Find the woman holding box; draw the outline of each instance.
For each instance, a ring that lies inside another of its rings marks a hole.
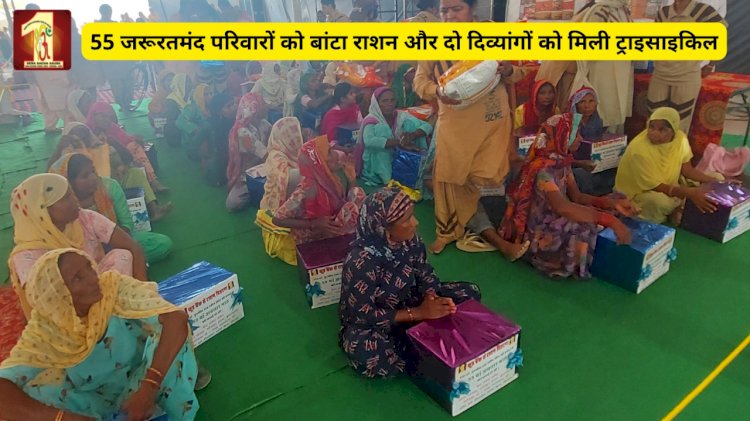
[[[272,222],[278,227],[290,228],[297,244],[354,233],[360,207],[365,197],[364,191],[356,185],[356,176],[352,162],[347,163],[341,151],[332,150],[326,136],[321,136],[303,144],[298,160],[299,172],[302,178],[298,186],[275,212]]]
[[[628,146],[618,168],[615,185],[615,190],[626,195],[642,209],[641,218],[654,223],[663,223],[668,220],[675,225],[680,224],[684,199],[690,199],[702,212],[709,213],[716,211],[717,206],[704,195],[710,190],[705,186],[689,187],[680,182],[681,177],[700,183],[707,183],[724,179],[719,175],[707,175],[694,168],[691,162],[693,156],[687,136],[680,128],[680,115],[674,108],[657,108],[650,117],[647,126]]]
[[[383,186],[391,180],[394,150],[398,147],[419,151],[427,151],[427,138],[432,132],[432,127],[429,123],[420,120],[405,111],[396,109],[396,98],[392,89],[383,86],[374,91],[370,104],[368,116],[363,120],[358,141],[364,145],[362,178],[367,186]]]
[[[154,263],[165,259],[171,252],[173,243],[171,239],[165,235],[153,232],[135,231],[135,227],[124,191],[118,182],[108,177],[100,177],[97,173],[92,161],[83,154],[67,154],[51,165],[50,172],[58,174],[67,178],[76,197],[81,207],[97,212],[118,225],[140,244],[144,252],[147,262]]]
[[[580,136],[570,136],[574,126],[572,113],[553,116],[544,123],[531,148],[519,175],[508,190],[509,203],[499,232],[505,240],[514,242],[531,241],[531,247],[525,258],[537,269],[551,277],[565,277],[588,278],[599,225],[613,228],[620,243],[629,244],[632,236],[626,226],[611,214],[602,211],[616,211],[629,215],[635,214],[636,210],[628,200],[615,198],[598,198],[581,193],[572,174],[571,166],[573,159],[569,152],[570,139],[574,137],[573,148],[580,140]]]
[[[418,222],[414,215],[414,205],[409,197],[399,189],[385,188],[370,195],[363,204],[357,226],[357,238],[344,263],[342,275],[342,290],[339,311],[340,324],[339,344],[348,357],[351,366],[359,373],[368,377],[389,377],[405,371],[408,359],[406,329],[419,321],[439,318],[456,312],[456,304],[469,299],[480,300],[479,287],[469,283],[441,283],[428,262],[425,245],[417,234]]]

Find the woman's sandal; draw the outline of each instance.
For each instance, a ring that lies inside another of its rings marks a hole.
[[[530,247],[530,241],[526,241],[526,242],[522,244],[520,249],[512,256],[503,255],[511,262],[514,262],[522,258],[528,251]]]
[[[490,252],[495,251],[498,249],[491,244],[487,242],[480,236],[472,232],[467,231],[467,233],[460,239],[458,241],[456,245],[457,248],[462,251],[471,253]]]

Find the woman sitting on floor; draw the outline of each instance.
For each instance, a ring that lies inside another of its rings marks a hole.
[[[207,180],[210,185],[215,186],[224,186],[227,182],[226,175],[228,163],[228,141],[231,130],[234,125],[238,107],[239,97],[234,97],[226,91],[213,96],[209,106],[211,122],[210,126],[211,130],[211,158],[207,172]]]
[[[382,87],[375,90],[371,99],[368,116],[363,120],[360,133],[361,141],[364,146],[362,158],[363,163],[362,178],[367,186],[381,186],[391,181],[394,148],[400,147],[415,151],[427,151],[427,138],[432,132],[432,126],[427,122],[418,119],[405,111],[396,110],[395,95],[391,88]]]
[[[161,184],[147,155],[143,147],[144,141],[143,137],[131,135],[121,128],[116,122],[116,115],[114,110],[111,105],[105,102],[97,102],[92,105],[87,118],[87,125],[96,136],[100,137],[106,137],[107,141],[117,141],[129,151],[135,161],[144,168],[146,175],[151,186],[155,192],[159,193],[168,191],[169,189]]]
[[[416,72],[416,68],[407,63],[399,66],[394,75],[391,87],[396,97],[396,107],[402,109],[417,106],[423,103],[422,101],[413,89],[413,83]]]
[[[156,124],[157,119],[162,119],[166,117],[167,104],[166,106],[167,98],[171,91],[170,86],[175,74],[170,69],[162,69],[157,76],[156,85],[156,91],[148,106],[148,117],[152,126],[156,128]]]
[[[350,84],[343,82],[335,85],[333,100],[335,105],[325,113],[322,120],[320,130],[320,135],[326,135],[330,141],[337,140],[337,128],[341,126],[356,126],[360,125],[363,119],[359,106],[356,99],[356,92]]]
[[[285,82],[281,77],[281,67],[278,61],[263,61],[261,76],[255,83],[251,91],[261,96],[268,110],[280,113],[283,113],[285,86]]]
[[[704,195],[708,192],[707,186],[689,187],[680,183],[680,177],[700,183],[710,183],[724,178],[719,175],[715,176],[705,174],[695,169],[690,162],[693,156],[687,136],[680,129],[680,117],[676,110],[664,107],[656,109],[650,117],[647,126],[628,146],[618,168],[615,186],[615,190],[626,195],[642,209],[641,218],[656,223],[663,223],[668,220],[675,225],[680,224],[684,199],[689,199],[703,212],[710,213],[716,211],[717,206]]]
[[[205,142],[209,139],[211,128],[209,118],[210,116],[206,104],[210,104],[213,94],[208,85],[200,83],[194,89],[190,102],[182,110],[176,121],[176,126],[182,133],[182,144],[185,148],[188,158],[197,162],[201,161],[201,152]]]
[[[468,283],[441,283],[428,262],[425,245],[417,234],[418,222],[414,216],[414,207],[410,198],[400,190],[387,188],[373,193],[364,202],[357,226],[357,238],[344,263],[342,275],[342,289],[339,310],[340,323],[339,344],[346,354],[351,366],[359,373],[368,377],[389,377],[405,371],[408,341],[405,329],[422,320],[437,319],[456,312],[456,304],[469,299],[481,299],[478,286]]]
[[[71,153],[81,153],[85,155],[92,161],[97,173],[103,177],[110,177],[114,179],[125,189],[134,188],[143,188],[145,201],[152,221],[160,220],[172,211],[172,205],[170,201],[163,205],[159,204],[156,196],[147,179],[145,171],[140,167],[135,166],[132,156],[124,147],[117,142],[109,139],[105,136],[101,139],[93,134],[86,124],[78,123],[72,123],[66,127],[57,149],[48,162],[50,168],[61,156]]]
[[[598,98],[596,93],[591,87],[582,87],[570,98],[569,113],[578,113],[582,115],[578,133],[582,139],[589,140],[600,139],[606,131],[598,111]],[[616,169],[609,170],[596,173],[592,173],[596,166],[595,162],[588,160],[575,160],[573,164],[573,174],[581,192],[591,195],[600,196],[611,193],[615,182]]]
[[[229,134],[228,147],[228,164],[226,170],[227,184],[229,192],[226,202],[226,208],[231,212],[240,211],[248,205],[250,199],[245,180],[245,171],[265,161],[267,154],[267,145],[272,126],[266,119],[267,113],[266,106],[260,94],[250,92],[243,96],[238,105],[235,122]]]
[[[172,79],[169,88],[169,93],[165,101],[165,109],[164,116],[165,120],[164,133],[164,137],[169,145],[176,147],[181,145],[182,134],[177,125],[177,121],[182,111],[187,104],[192,90],[192,84],[186,73],[176,73]]]
[[[330,144],[325,136],[321,136],[305,143],[302,147],[299,158],[299,169],[302,180],[291,195],[276,211],[272,222],[275,226],[290,228],[297,244],[354,233],[360,207],[365,197],[364,191],[356,185],[356,176],[352,163],[346,162],[342,151],[330,151]]]
[[[629,216],[637,212],[628,199],[598,198],[580,193],[572,174],[571,165],[573,159],[568,150],[571,137],[573,114],[555,115],[544,123],[531,148],[519,175],[509,188],[507,209],[501,225],[500,234],[505,240],[519,243],[530,240],[530,249],[526,256],[533,266],[550,277],[565,277],[588,278],[599,225],[613,228],[619,243],[630,244],[631,233],[624,224],[612,215],[599,210],[618,211]],[[580,142],[579,136],[574,143]]]
[[[322,75],[317,71],[309,70],[300,77],[300,90],[294,102],[294,115],[298,118],[303,129],[317,130],[323,116],[333,105],[333,95],[321,84]]]
[[[550,81],[540,80],[535,83],[530,100],[516,108],[514,120],[514,130],[526,132],[537,132],[541,126],[541,124],[554,115],[560,113],[559,108],[555,106],[556,100],[556,93],[555,88]]]
[[[147,281],[145,257],[141,248],[125,231],[117,227],[115,223],[98,213],[80,208],[74,194],[65,177],[55,174],[44,173],[29,177],[11,192],[11,212],[14,222],[14,246],[8,261],[12,285],[18,294],[27,317],[30,313],[24,290],[32,266],[45,252],[60,248],[74,248],[84,251],[94,259],[102,271],[113,269],[127,275],[131,275],[143,281]],[[103,247],[106,243],[110,251],[106,253]]]
[[[83,154],[65,154],[50,167],[50,172],[61,175],[67,178],[81,208],[94,211],[106,217],[130,234],[140,245],[144,251],[147,263],[154,263],[164,259],[171,253],[173,241],[165,235],[152,232],[134,232],[135,227],[123,189],[118,182],[108,177],[99,177],[91,160]]]
[[[8,358],[0,366],[0,413],[9,421],[38,419],[71,421],[76,420],[110,420],[121,414],[130,420],[146,420],[162,410],[172,420],[193,420],[200,406],[193,390],[197,373],[195,355],[189,339],[188,319],[185,312],[161,298],[154,283],[144,283],[115,271],[98,274],[95,262],[80,250],[64,248],[45,253],[34,266],[25,292],[34,309],[21,337]]]
[[[87,91],[79,89],[77,89],[70,92],[67,98],[67,102],[68,118],[65,122],[65,129],[67,129],[69,124],[77,122],[80,123],[85,124],[87,120],[86,116],[88,115],[90,108],[97,99]]]
[[[276,122],[273,127],[269,140],[268,155],[265,165],[267,176],[264,188],[264,193],[256,219],[256,224],[261,227],[266,251],[271,257],[277,257],[292,265],[296,264],[296,252],[294,239],[289,229],[278,227],[273,224],[273,217],[276,212],[286,201],[299,184],[300,174],[298,160],[303,142],[303,138],[299,121],[293,117],[285,117]]]

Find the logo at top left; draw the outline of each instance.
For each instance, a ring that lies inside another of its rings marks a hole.
[[[69,10],[15,10],[14,15],[13,29],[14,33],[13,47],[14,69],[19,70],[69,70],[71,66],[71,15]]]

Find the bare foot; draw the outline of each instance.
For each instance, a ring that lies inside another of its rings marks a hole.
[[[152,188],[155,192],[160,193],[168,192],[169,188],[161,184],[159,180],[156,179],[150,183]]]
[[[159,205],[154,201],[149,204],[149,208],[150,220],[153,222],[158,221],[164,218],[168,214],[172,211],[173,207],[172,203],[170,201],[164,205]]]
[[[439,254],[444,250],[447,245],[443,240],[437,239],[429,246],[428,251],[432,254],[438,255]]]

